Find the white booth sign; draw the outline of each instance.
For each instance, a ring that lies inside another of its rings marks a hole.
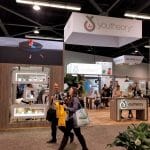
[[[71,63],[67,65],[67,73],[72,74],[83,74],[92,75],[90,74],[97,75],[101,75],[102,73],[102,69],[101,65],[95,64],[91,64],[77,63]]]
[[[148,120],[148,103],[147,99],[133,99],[121,98],[117,98],[119,99],[112,100],[110,104],[110,115],[111,119],[118,121],[122,120],[121,119],[120,116],[121,118],[121,110],[136,110],[136,119],[144,120]]]
[[[102,69],[102,75],[112,75],[112,62],[97,62],[95,63],[101,65]]]
[[[142,61],[144,57],[142,56],[127,55],[122,55],[122,56],[117,57],[113,59],[114,63],[117,65],[122,64],[126,64],[131,65],[140,64]]]
[[[137,110],[135,109],[141,110],[145,109],[147,107],[147,103],[144,102],[146,101],[138,100],[132,100],[122,99],[117,101],[118,103],[119,108],[123,110],[124,109],[128,109],[126,110],[130,109]]]
[[[68,21],[64,29],[64,42],[68,44],[87,45],[93,46],[114,47],[120,47],[127,44],[142,38],[142,21],[140,20],[127,19],[110,17],[95,15],[79,13],[73,12]]]

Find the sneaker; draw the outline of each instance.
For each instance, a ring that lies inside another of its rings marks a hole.
[[[56,140],[52,140],[54,139],[47,141],[47,143],[51,144],[52,143],[56,143],[58,141]]]

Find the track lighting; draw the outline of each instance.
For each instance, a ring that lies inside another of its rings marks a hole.
[[[127,12],[123,15],[126,17],[134,18],[141,19],[145,19],[149,20],[150,19],[150,15],[143,14],[137,13],[139,14],[132,12]]]
[[[39,6],[50,7],[62,9],[72,10],[76,11],[80,11],[81,9],[82,8],[78,5],[65,3],[60,2],[62,3],[54,2],[44,2],[37,0],[16,0],[17,3],[20,3],[30,5],[35,5]]]
[[[150,45],[146,45],[143,47],[147,48],[150,48]]]

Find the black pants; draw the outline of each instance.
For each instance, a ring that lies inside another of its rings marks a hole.
[[[56,137],[57,133],[57,132],[58,119],[56,118],[52,120],[51,123],[51,132],[52,140],[56,141],[57,139]],[[64,134],[66,130],[66,127],[62,126],[60,127],[58,127],[60,130],[60,132],[61,130]],[[72,136],[73,133],[71,132],[70,131],[69,136]]]
[[[58,119],[56,118],[52,120],[51,123],[51,132],[52,140],[54,140],[55,142],[56,138],[57,129]]]
[[[80,128],[74,128],[73,123],[73,119],[69,119],[66,123],[66,129],[62,140],[60,145],[59,150],[64,150],[64,149],[67,144],[71,130],[73,129],[75,134],[77,137],[82,147],[82,150],[88,150],[85,140],[82,134],[81,135],[81,131]]]

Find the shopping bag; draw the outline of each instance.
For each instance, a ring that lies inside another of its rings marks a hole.
[[[87,113],[85,109],[83,108],[81,108],[75,112],[73,116],[74,122],[74,127],[80,127],[85,126],[89,124],[89,118]]]

